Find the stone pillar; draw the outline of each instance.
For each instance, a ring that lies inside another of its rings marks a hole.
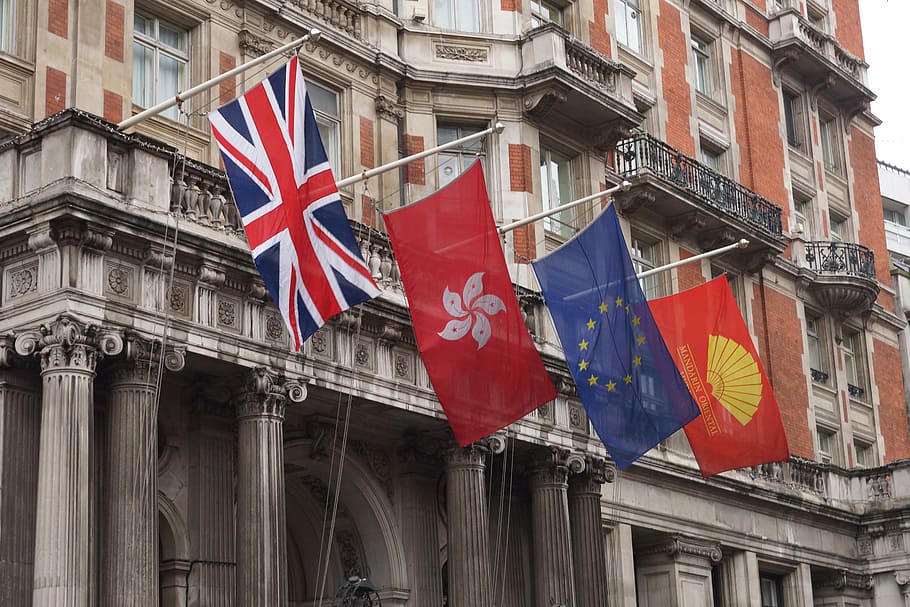
[[[760,575],[756,553],[747,551],[741,551],[725,557],[722,564],[718,567],[718,572],[721,577],[721,589],[722,599],[721,604],[725,607],[761,607]]]
[[[574,576],[577,605],[608,605],[608,581],[610,577],[607,565],[604,532],[601,513],[601,488],[603,483],[614,480],[615,471],[604,459],[590,456],[586,458],[585,471],[573,476],[569,485],[569,513],[574,564]]]
[[[784,604],[788,607],[813,607],[815,603],[813,593],[811,569],[810,565],[806,564],[798,564],[794,571],[785,576],[783,583],[784,599]]]
[[[643,607],[663,607],[670,605],[677,607],[713,607],[712,566],[721,560],[722,554],[719,543],[688,538],[676,534],[639,548],[636,554],[637,570],[638,606]]]
[[[407,605],[418,607],[442,607],[443,603],[437,522],[438,518],[436,487],[439,468],[438,461],[431,455],[429,449],[424,449],[414,440],[408,440],[398,453],[401,488],[401,520],[403,545],[407,555],[408,579],[412,581]]]
[[[573,464],[573,471],[580,472],[584,466],[583,460],[576,456],[570,456],[567,450],[551,447],[534,464],[531,480],[534,603],[534,607],[551,607],[555,605],[570,607],[577,605],[575,595],[573,555],[567,497],[569,466]]]
[[[638,607],[635,583],[635,563],[631,525],[623,523],[618,523],[613,527],[608,536],[608,552],[611,558],[610,577],[610,600],[608,604],[612,607]]]
[[[31,604],[34,566],[36,501],[37,495],[40,424],[40,389],[37,382],[37,372],[20,363],[13,354],[12,338],[2,337],[0,343],[0,438],[0,527],[0,605],[27,605]]]
[[[491,566],[489,544],[489,521],[485,488],[485,459],[489,451],[485,446],[475,443],[465,448],[456,448],[449,455],[447,466],[446,498],[449,590],[448,604],[452,607],[473,607],[492,604]]]
[[[93,434],[93,385],[97,359],[103,355],[117,354],[122,350],[123,340],[116,333],[101,333],[95,326],[87,326],[64,313],[49,325],[19,335],[16,340],[16,351],[23,355],[39,354],[42,372],[42,415],[39,450],[33,605],[51,607],[88,606],[90,599],[91,515],[93,488],[91,469]]]
[[[156,388],[161,358],[160,344],[132,335],[127,339],[127,358],[111,370],[108,383],[107,446],[102,517],[104,526],[101,583],[101,604],[114,606],[127,605],[157,607],[159,589],[157,455],[157,397]],[[177,367],[172,355],[165,363],[172,372],[182,368],[182,356]]]
[[[284,607],[288,601],[285,501],[283,453],[283,422],[287,400],[300,403],[306,395],[302,385],[285,382],[284,378],[263,368],[256,368],[250,372],[245,390],[236,403],[238,426],[237,534],[238,542],[237,565],[237,604],[252,607]]]

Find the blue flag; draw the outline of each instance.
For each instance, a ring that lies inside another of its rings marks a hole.
[[[619,468],[624,468],[696,417],[699,412],[656,326],[634,270],[614,207],[610,205],[585,229],[557,250],[532,264],[554,323],[581,400],[595,430]]]

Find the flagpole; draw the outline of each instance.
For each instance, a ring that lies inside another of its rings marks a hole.
[[[614,193],[621,190],[626,192],[631,185],[627,180],[618,185],[607,189],[559,206],[555,208],[546,210],[517,221],[498,227],[498,233],[504,234],[517,228],[577,206]]]
[[[313,28],[304,36],[260,56],[191,88],[185,91],[179,92],[172,98],[162,102],[120,122],[116,127],[122,131],[150,117],[158,114],[240,73],[267,61],[290,50],[300,46],[308,41],[317,42],[321,35],[321,30]]]
[[[498,134],[502,133],[504,129],[504,125],[497,121],[494,126],[484,130],[438,146],[411,155],[349,177],[336,182],[336,187],[340,189],[344,187],[355,183],[359,181],[364,181],[375,175],[397,168],[436,153],[479,139],[494,132]]]
[[[749,240],[742,239],[737,242],[732,244],[684,259],[679,260],[662,266],[638,273],[636,277],[640,279],[659,273],[684,265],[715,256],[737,248],[744,249],[749,245]]]

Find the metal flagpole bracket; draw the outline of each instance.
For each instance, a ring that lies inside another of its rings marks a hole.
[[[290,50],[300,47],[307,42],[317,42],[321,36],[321,30],[314,28],[304,36],[288,43],[248,62],[234,68],[189,89],[177,93],[174,97],[147,109],[119,123],[116,127],[121,131],[133,126],[150,117],[158,114],[236,75],[265,62]]]
[[[674,268],[718,255],[734,249],[746,249],[751,242],[746,239],[742,239],[737,242],[700,254],[639,273],[635,276],[640,279],[669,270]]]
[[[628,181],[624,180],[618,185],[596,193],[541,212],[523,219],[499,227],[498,232],[502,234],[536,221],[585,203],[610,195],[618,191],[627,191],[632,184]]]

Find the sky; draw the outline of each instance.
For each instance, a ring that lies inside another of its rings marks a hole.
[[[908,61],[910,53],[907,26],[910,22],[910,0],[859,0],[864,43],[865,59],[870,66],[867,74],[869,87],[877,96],[871,107],[873,113],[882,120],[882,125],[875,129],[877,159],[910,171],[910,78],[908,74]]]

